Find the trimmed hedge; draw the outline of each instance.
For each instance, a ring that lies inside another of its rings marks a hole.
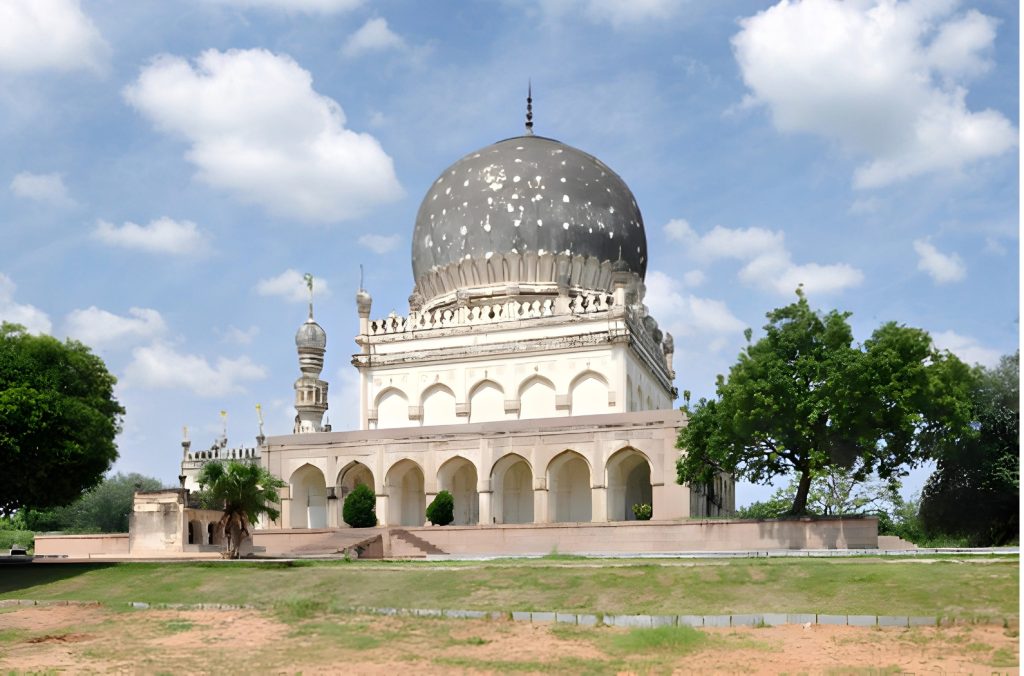
[[[372,527],[377,525],[377,518],[375,512],[376,499],[373,490],[364,484],[360,484],[344,499],[343,510],[343,519],[350,526],[356,528]]]
[[[34,549],[34,532],[25,530],[0,530],[0,554],[5,554],[14,544],[29,550]]]
[[[451,524],[454,519],[454,502],[453,497],[448,490],[443,490],[438,493],[434,499],[426,509],[426,518],[434,525],[444,526]]]

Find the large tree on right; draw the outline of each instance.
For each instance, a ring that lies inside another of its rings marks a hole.
[[[966,538],[970,544],[978,546],[1001,545],[1019,538],[1019,469],[1020,465],[1019,436],[1019,352],[1002,358],[998,366],[992,369],[978,368],[971,396],[973,409],[972,428],[975,433],[952,441],[938,449],[936,468],[922,491],[920,509],[922,527],[928,535],[947,535]]]
[[[768,313],[764,337],[753,343],[748,329],[746,346],[727,377],[718,376],[716,399],[701,399],[689,415],[688,425],[680,431],[678,445],[685,452],[677,464],[679,482],[710,485],[714,474],[724,471],[754,483],[768,483],[777,476],[795,473],[798,483],[791,509],[792,514],[805,514],[812,476],[836,468],[851,471],[853,480],[862,481],[875,473],[883,480],[894,480],[944,446],[972,433],[970,395],[972,376],[970,369],[952,354],[935,350],[927,332],[890,322],[879,327],[863,345],[855,345],[847,314],[833,310],[825,314],[812,310],[801,288],[796,302]]]

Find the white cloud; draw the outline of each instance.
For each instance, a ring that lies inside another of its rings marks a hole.
[[[9,185],[13,194],[19,197],[59,206],[69,206],[74,204],[74,200],[69,195],[61,175],[57,173],[35,174],[28,172],[21,172],[14,177]]]
[[[208,253],[209,244],[206,236],[192,221],[177,221],[164,217],[153,221],[144,226],[129,222],[120,227],[100,219],[92,236],[107,245],[153,253],[202,256]]]
[[[966,278],[966,268],[959,256],[955,254],[945,254],[941,252],[926,239],[914,240],[913,246],[919,257],[917,268],[929,274],[936,283],[941,284],[958,281]]]
[[[77,70],[101,71],[109,58],[110,49],[89,17],[83,13],[78,0],[6,0],[0,4],[0,70],[23,72],[46,70],[72,71]]]
[[[133,359],[125,369],[125,383],[130,386],[154,389],[187,389],[200,396],[220,396],[243,391],[242,382],[263,379],[266,374],[265,369],[244,356],[236,359],[218,358],[215,365],[211,365],[205,357],[177,352],[173,347],[163,343],[157,343],[149,346],[135,348],[132,353]]]
[[[958,334],[952,330],[932,334],[933,343],[936,348],[942,350],[947,350],[958,356],[961,360],[969,364],[979,364],[991,368],[998,364],[1001,354],[998,350],[987,348],[979,344],[975,338]]]
[[[395,249],[401,243],[402,237],[396,234],[387,236],[372,234],[364,234],[358,240],[359,244],[369,249],[378,254],[383,254]]]
[[[0,273],[0,322],[8,322],[24,326],[30,333],[45,334],[51,333],[52,325],[48,315],[40,309],[28,304],[19,304],[14,301],[16,286],[12,279],[4,273]]]
[[[706,277],[704,272],[700,270],[693,270],[686,272],[683,276],[683,283],[687,286],[693,287],[701,285],[705,281]]]
[[[746,325],[732,314],[724,302],[700,297],[684,292],[680,283],[668,275],[659,271],[653,270],[648,272],[645,281],[647,289],[644,301],[648,306],[652,316],[660,322],[664,322],[663,328],[677,336],[691,335],[697,333],[724,334],[742,332]]]
[[[125,99],[161,130],[183,138],[191,145],[185,157],[196,166],[199,179],[233,194],[243,201],[258,204],[287,219],[330,223],[360,216],[372,206],[399,198],[403,192],[394,173],[393,162],[373,136],[345,129],[345,114],[337,102],[314,91],[311,74],[286,55],[277,55],[265,50],[204,51],[193,65],[183,59],[168,55],[158,56],[124,92]]]
[[[746,264],[739,272],[740,279],[752,285],[772,290],[783,295],[791,295],[800,283],[808,293],[827,293],[840,291],[861,284],[864,274],[858,269],[843,263],[824,265],[815,263],[797,264],[786,247],[784,233],[760,228],[732,229],[717,225],[702,237],[685,219],[672,219],[663,227],[668,239],[682,243],[685,252],[694,260],[707,263],[722,259],[746,260]]]
[[[546,19],[559,19],[563,17],[577,17],[582,15],[594,23],[607,23],[616,28],[630,27],[669,19],[681,5],[680,0],[536,0],[539,8]]]
[[[129,308],[129,316],[120,316],[92,306],[86,309],[76,309],[69,314],[65,321],[65,331],[67,335],[93,347],[99,348],[133,341],[151,339],[163,334],[166,330],[166,325],[161,315],[157,310],[146,308]]]
[[[251,344],[253,340],[260,332],[259,327],[254,325],[246,329],[241,329],[232,325],[225,330],[214,329],[223,342],[239,345],[246,345]]]
[[[362,5],[364,0],[207,0],[210,2],[238,7],[244,9],[279,10],[286,11],[290,13],[296,12],[310,14],[331,14],[349,11]]]
[[[386,19],[380,18],[371,18],[360,28],[347,39],[342,49],[342,53],[347,57],[352,58],[372,52],[378,52],[392,49],[403,50],[406,46],[405,41],[388,27]]]
[[[731,41],[749,93],[746,104],[766,104],[776,127],[783,132],[807,132],[838,142],[845,150],[868,160],[856,169],[854,183],[857,188],[873,188],[932,171],[958,169],[973,161],[1002,154],[1017,144],[1017,132],[1006,117],[995,110],[968,111],[964,81],[988,68],[996,21],[975,11],[953,16],[955,1],[921,2],[806,0],[799,2],[783,2],[741,21],[742,29]]]
[[[292,302],[308,302],[309,294],[303,274],[293,269],[289,269],[276,276],[261,280],[257,284],[256,289],[260,296],[276,296]],[[313,288],[314,296],[321,297],[327,297],[331,294],[327,281],[321,278],[314,278],[314,284]]]

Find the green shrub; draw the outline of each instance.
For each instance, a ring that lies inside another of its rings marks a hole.
[[[9,550],[12,546],[17,545],[28,550],[34,549],[34,532],[26,530],[0,530],[0,553],[6,554],[6,550]]]
[[[345,499],[343,507],[343,520],[352,527],[360,528],[377,526],[377,518],[375,512],[375,506],[376,502],[373,490],[364,484],[359,484]]]
[[[432,524],[441,526],[448,525],[454,520],[454,502],[452,494],[446,490],[441,490],[426,509],[426,517]]]
[[[632,506],[632,510],[636,520],[645,521],[652,519],[653,510],[651,505],[644,503],[639,503]]]

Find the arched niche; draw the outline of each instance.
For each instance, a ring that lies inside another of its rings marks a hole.
[[[439,490],[447,490],[452,494],[454,503],[454,525],[462,525],[477,524],[479,520],[479,497],[477,489],[477,471],[475,465],[467,459],[460,457],[456,457],[447,461],[439,468],[437,477]]]
[[[554,385],[550,380],[538,375],[530,378],[523,382],[519,389],[520,409],[520,419],[544,418],[556,417],[555,403],[556,399]]]
[[[385,390],[379,394],[376,400],[377,420],[377,429],[408,427],[414,424],[409,417],[409,408],[408,399],[404,392],[394,387]]]
[[[470,423],[497,421],[505,419],[504,402],[505,398],[503,389],[496,383],[487,379],[477,384],[470,393]]]
[[[575,379],[570,387],[570,414],[575,416],[608,413],[608,384],[604,377],[591,370],[580,375]]]
[[[651,465],[647,456],[635,449],[628,447],[618,451],[611,456],[606,464],[607,490],[607,517],[609,521],[619,521],[636,520],[632,509],[634,504],[645,504],[652,505]]]
[[[549,462],[547,473],[549,522],[588,522],[592,521],[591,475],[589,463],[578,453],[567,449]]]
[[[456,400],[453,391],[444,384],[437,383],[425,390],[422,397],[422,422],[423,426],[434,425],[446,425],[459,423],[456,414]]]
[[[422,526],[425,522],[425,509],[424,476],[421,467],[413,461],[405,459],[398,462],[389,469],[386,476],[386,490],[388,497],[388,525],[415,526]]]
[[[323,528],[327,526],[327,496],[326,483],[323,473],[317,468],[309,464],[305,464],[296,470],[289,480],[292,498],[291,507],[291,520],[290,527],[295,528]]]
[[[534,523],[533,471],[528,461],[518,454],[510,453],[500,458],[494,465],[491,472],[492,502],[492,514],[496,523]]]

